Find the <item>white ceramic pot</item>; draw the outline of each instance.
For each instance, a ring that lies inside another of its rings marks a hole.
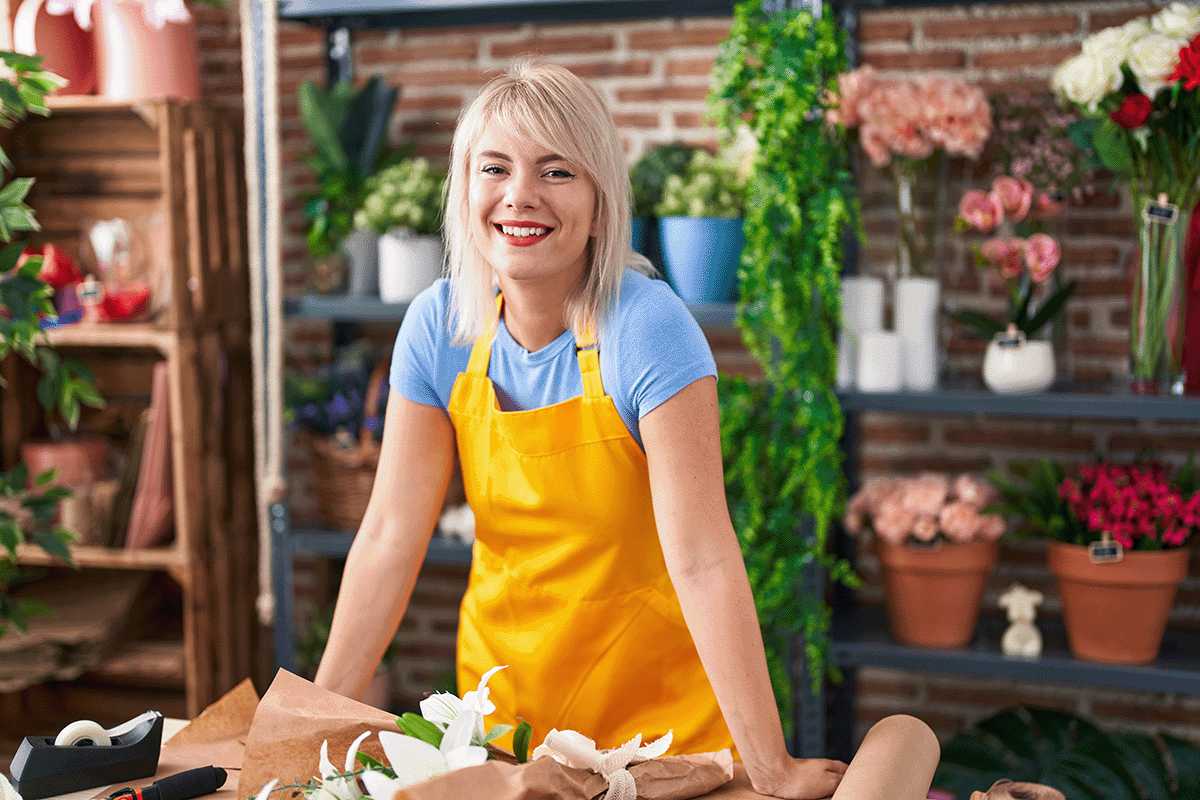
[[[1051,386],[1055,378],[1054,352],[1050,341],[1029,340],[1011,325],[1008,331],[996,334],[986,351],[983,369],[984,383],[993,391],[999,393],[1032,393],[1044,391]]]
[[[870,276],[848,276],[841,280],[842,328],[839,338],[838,387],[845,389],[855,384],[855,369],[857,361],[858,337],[865,332],[881,331],[883,327],[884,289],[882,279]]]
[[[444,262],[442,239],[437,235],[415,235],[406,230],[398,229],[389,232],[381,238],[379,246],[379,292],[383,301],[389,303],[403,303],[412,301],[419,293],[432,284],[442,275]]]
[[[379,252],[380,236],[369,229],[355,229],[343,240],[342,249],[348,261],[348,294],[356,296],[376,296],[379,292],[378,276],[379,272]]]
[[[898,279],[896,285],[894,315],[895,319],[895,329],[902,341],[903,382],[906,389],[917,391],[928,391],[936,387],[938,379],[939,354],[938,341],[938,311],[940,299],[940,284],[933,278],[906,277]]]
[[[863,333],[859,336],[857,349],[856,380],[859,391],[866,392],[895,392],[903,389],[902,352],[902,344],[899,335],[893,332],[876,331]]]

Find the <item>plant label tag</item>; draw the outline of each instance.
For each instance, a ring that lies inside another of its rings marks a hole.
[[[1177,220],[1179,210],[1177,205],[1167,202],[1165,195],[1160,195],[1157,200],[1148,201],[1143,210],[1143,217],[1146,222],[1172,226]]]
[[[909,538],[908,546],[915,550],[926,551],[936,551],[941,549],[942,543],[940,539],[935,539],[931,541],[922,541]]]
[[[1113,540],[1110,535],[1105,533],[1101,541],[1089,543],[1089,555],[1091,562],[1095,564],[1116,563],[1123,560],[1123,547],[1120,543]]]

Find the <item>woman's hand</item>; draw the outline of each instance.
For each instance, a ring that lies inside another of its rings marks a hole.
[[[789,757],[783,764],[766,779],[752,780],[753,789],[758,793],[791,800],[821,800],[832,796],[847,769],[847,765],[840,761],[824,759],[797,759]]]

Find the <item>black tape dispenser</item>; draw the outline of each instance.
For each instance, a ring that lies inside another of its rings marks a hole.
[[[16,790],[27,800],[32,800],[152,776],[157,771],[163,727],[163,715],[156,711],[148,711],[111,729],[105,729],[93,721],[79,721],[66,726],[56,737],[30,736],[24,738],[11,764],[11,770]]]

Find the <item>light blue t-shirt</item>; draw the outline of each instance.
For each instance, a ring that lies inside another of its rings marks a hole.
[[[599,327],[599,356],[603,386],[635,440],[641,445],[638,420],[700,377],[718,374],[712,352],[700,327],[683,302],[667,284],[628,268],[623,275],[618,301]],[[416,297],[405,315],[395,343],[390,374],[391,389],[411,401],[447,409],[455,378],[467,368],[471,346],[451,346],[450,283],[444,277]],[[488,370],[503,411],[524,410],[548,406],[583,394],[573,332],[567,330],[535,353],[525,350],[509,333],[502,319],[498,328]]]

